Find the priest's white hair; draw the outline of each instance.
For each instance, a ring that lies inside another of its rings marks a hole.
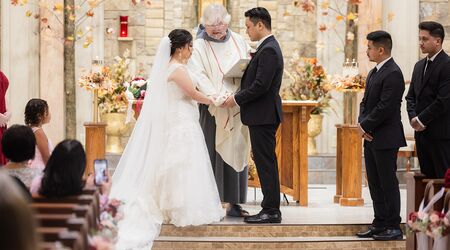
[[[231,20],[231,17],[224,6],[220,4],[209,4],[204,10],[203,15],[201,19],[201,23],[204,25],[213,25],[222,22],[226,24],[229,24]]]

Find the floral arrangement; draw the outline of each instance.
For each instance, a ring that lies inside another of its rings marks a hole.
[[[80,78],[78,82],[79,86],[89,91],[97,91],[99,108],[102,113],[112,113],[125,112],[128,104],[126,93],[127,87],[126,83],[131,80],[128,68],[130,62],[129,58],[129,50],[125,50],[123,57],[118,56],[115,58],[115,62],[112,67],[104,66],[102,67],[101,72],[93,72]]]
[[[422,232],[433,238],[437,238],[445,236],[450,234],[450,223],[449,216],[450,218],[450,213],[445,214],[437,211],[434,211],[430,213],[418,212],[411,212],[408,217],[408,220],[406,225],[408,235],[409,234],[418,232]]]
[[[98,230],[91,233],[88,238],[89,244],[89,248],[92,250],[105,250],[114,249],[114,244],[116,243],[118,234],[118,223],[123,217],[122,208],[123,202],[116,199],[111,199],[106,204],[101,206],[100,211],[101,211],[100,218],[100,222],[98,226]]]
[[[147,82],[144,78],[138,77],[136,78],[134,78],[130,83],[126,82],[125,85],[127,87],[127,91],[126,94],[128,99],[131,99],[140,100],[144,99],[147,87]]]
[[[352,76],[346,76],[344,77],[339,75],[335,75],[332,79],[331,84],[333,85],[335,89],[339,91],[354,90],[354,91],[363,90],[365,87],[366,81],[366,77],[363,76],[359,74],[358,75]]]
[[[290,71],[285,72],[292,80],[291,84],[282,90],[282,98],[286,100],[313,100],[319,102],[319,106],[314,109],[311,113],[314,114],[318,114],[323,113],[326,108],[330,107],[330,103],[331,97],[330,92],[334,87],[329,83],[328,78],[323,66],[319,65],[316,58],[308,58],[300,57],[298,51],[295,51],[293,57],[290,62]]]

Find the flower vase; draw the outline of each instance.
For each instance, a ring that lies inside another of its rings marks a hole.
[[[344,101],[343,102],[343,106],[344,124],[352,125],[356,125],[357,123],[357,114],[358,116],[357,109],[357,95],[358,91],[352,90],[347,90],[343,92],[343,97]]]
[[[106,131],[107,138],[106,145],[106,152],[120,154],[124,151],[121,140],[122,136],[127,134],[130,126],[125,123],[126,117],[126,113],[102,113],[101,116],[101,120],[107,124]]]
[[[319,114],[310,114],[310,119],[308,123],[308,155],[317,155],[318,152],[316,146],[316,142],[315,137],[319,135],[321,133],[322,127],[323,115]]]

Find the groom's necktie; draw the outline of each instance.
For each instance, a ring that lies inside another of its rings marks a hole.
[[[427,69],[431,64],[432,62],[432,60],[428,58],[425,65],[423,73],[423,77],[426,73]]]
[[[378,70],[377,67],[374,67],[374,70],[373,68],[372,72],[366,82],[366,86],[367,84],[366,89],[367,89],[371,83],[371,81],[376,73],[377,73]]]

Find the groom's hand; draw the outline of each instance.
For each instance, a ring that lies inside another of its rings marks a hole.
[[[226,108],[234,107],[236,104],[234,99],[234,95],[230,95],[221,106],[221,107]]]

